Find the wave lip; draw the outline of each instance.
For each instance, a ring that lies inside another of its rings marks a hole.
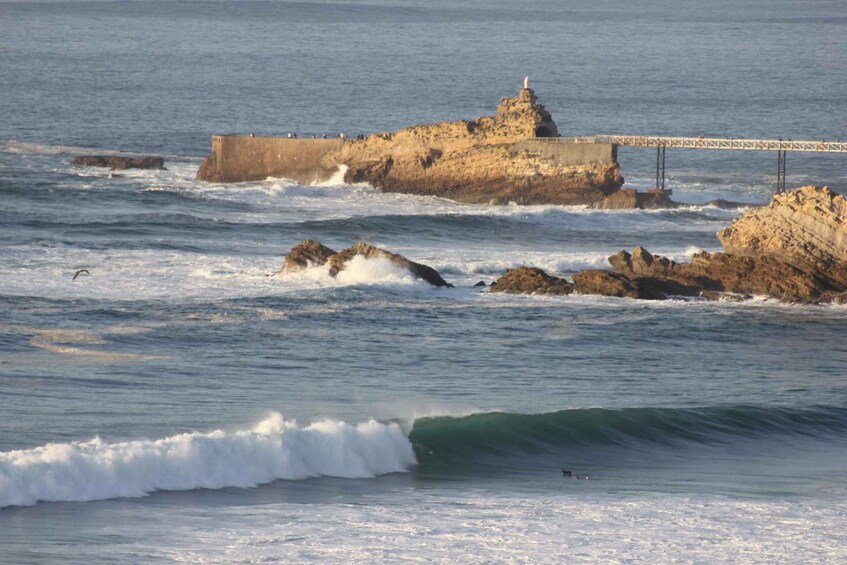
[[[161,439],[107,443],[96,437],[90,441],[46,445],[32,449],[0,453],[0,507],[32,505],[40,501],[86,501],[125,497],[140,497],[158,490],[191,490],[200,488],[251,487],[281,479],[295,480],[322,476],[352,478],[371,478],[379,475],[404,471],[416,462],[412,447],[398,424],[383,424],[373,420],[355,425],[333,421],[323,421],[302,427],[275,412],[253,429],[234,432],[186,433]]]
[[[827,406],[799,409],[740,405],[697,408],[628,408],[616,410],[598,408],[566,410],[541,414],[520,414],[493,412],[460,417],[429,417],[416,420],[409,438],[420,451],[449,459],[467,461],[471,453],[497,454],[542,452],[608,446],[627,449],[648,444],[671,447],[695,444],[719,444],[733,441],[737,438],[778,439],[792,437],[820,438],[839,437],[847,431],[847,409]]]

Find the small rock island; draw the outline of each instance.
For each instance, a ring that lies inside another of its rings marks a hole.
[[[623,182],[617,161],[616,146],[602,143],[569,144],[550,142],[560,134],[551,116],[525,81],[517,96],[502,98],[495,115],[468,120],[411,126],[395,132],[372,134],[360,139],[299,139],[247,135],[213,136],[211,152],[196,174],[199,180],[222,183],[263,180],[270,177],[288,178],[303,184],[326,181],[340,170],[345,171],[344,180],[349,183],[366,182],[385,191],[442,197],[465,203],[587,205],[599,208],[627,208],[658,207],[671,202],[664,194],[638,193],[633,189],[621,190]]]

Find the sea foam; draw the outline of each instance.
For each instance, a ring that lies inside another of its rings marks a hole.
[[[201,488],[250,487],[280,479],[292,480],[323,476],[351,478],[371,478],[378,475],[404,471],[416,462],[412,446],[397,424],[383,424],[373,420],[355,425],[336,421],[321,421],[302,427],[275,412],[252,429],[233,432],[187,433],[161,439],[108,443],[98,438],[83,442],[49,444],[32,449],[0,453],[0,507],[30,505],[40,501],[84,501],[126,497],[139,497],[158,490],[189,490]]]
[[[380,257],[367,258],[363,256],[354,256],[347,264],[345,269],[336,275],[336,279],[343,284],[375,284],[373,283],[414,284],[417,280],[408,270],[393,263],[388,259]]]
[[[345,185],[345,175],[349,167],[341,163],[329,179],[319,182],[313,182],[311,186],[318,186],[333,187]]]

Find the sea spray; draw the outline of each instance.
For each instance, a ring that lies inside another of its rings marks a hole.
[[[387,473],[402,472],[416,462],[412,447],[398,424],[383,424],[373,420],[355,425],[327,420],[300,427],[293,421],[285,421],[279,413],[273,413],[253,429],[231,433],[219,430],[208,433],[193,432],[160,439],[110,443],[97,438],[83,442],[50,444],[32,449],[0,453],[0,507],[34,504],[39,501],[81,501],[128,497],[139,497],[158,490],[188,490],[200,488],[250,487],[280,479],[292,480],[323,476],[351,478],[369,478]]]
[[[345,186],[345,175],[349,167],[343,164],[340,164],[332,175],[326,180],[318,182],[313,182],[311,186],[326,187],[330,187]]]
[[[381,257],[368,258],[357,254],[346,265],[344,270],[340,271],[335,278],[343,284],[372,284],[376,283],[387,284],[413,284],[419,281],[411,274],[409,270],[394,264],[389,259]]]
[[[385,257],[368,257],[357,255],[345,263],[344,268],[334,276],[330,275],[330,264],[307,267],[298,271],[282,273],[274,278],[277,289],[297,289],[326,287],[367,286],[392,287],[419,287],[423,289],[428,289],[432,288],[428,283],[415,277],[409,270],[393,263]]]

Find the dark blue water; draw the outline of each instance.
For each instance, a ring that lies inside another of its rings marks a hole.
[[[0,416],[0,561],[163,562],[474,560],[485,561],[843,561],[847,458],[845,309],[838,307],[794,307],[767,301],[650,303],[598,297],[507,297],[470,287],[523,263],[566,276],[580,269],[607,266],[606,256],[638,245],[682,261],[699,249],[718,250],[717,232],[737,213],[695,205],[672,211],[593,211],[563,207],[471,206],[335,183],[307,188],[281,179],[227,186],[193,180],[212,133],[357,133],[492,114],[500,97],[515,94],[525,74],[564,134],[611,133],[845,139],[846,10],[840,1],[532,2],[150,2],[0,2]],[[683,203],[720,197],[763,204],[774,186],[776,158],[770,153],[668,151],[669,185]],[[433,266],[457,288],[435,290],[381,263],[360,263],[336,280],[317,270],[289,278],[272,277],[288,248],[307,237],[339,249],[363,239]],[[129,171],[118,176],[69,164],[78,153],[124,151],[165,155],[168,171]],[[821,184],[847,191],[844,157],[791,154],[788,185]],[[621,150],[622,172],[631,186],[650,187],[656,157],[648,150]],[[562,467],[589,479],[563,478]]]

